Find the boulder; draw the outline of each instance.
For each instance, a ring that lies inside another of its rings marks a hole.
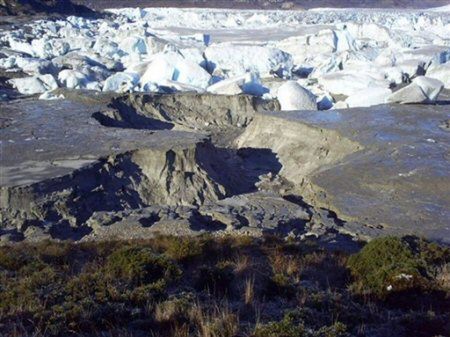
[[[289,111],[296,110],[317,110],[316,97],[308,90],[302,87],[301,85],[294,81],[288,81],[279,87],[277,97],[279,102],[281,106],[281,110]]]

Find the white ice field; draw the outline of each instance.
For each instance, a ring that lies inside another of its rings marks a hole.
[[[326,109],[367,106],[386,103],[428,103],[436,101],[443,87],[450,89],[450,6],[421,11],[403,10],[318,9],[306,11],[274,11],[207,9],[185,9],[163,8],[109,10],[115,15],[107,19],[90,20],[77,17],[69,17],[65,20],[32,22],[14,31],[0,30],[0,69],[25,73],[26,77],[11,80],[11,84],[21,93],[27,95],[39,94],[42,99],[53,99],[61,97],[51,93],[58,87],[120,92],[161,92],[190,91],[232,95],[244,93],[270,98],[278,98],[284,110],[311,109]]]

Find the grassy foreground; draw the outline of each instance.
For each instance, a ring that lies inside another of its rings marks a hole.
[[[412,237],[402,239],[390,237],[374,240],[355,255],[322,250],[313,243],[284,241],[274,237],[259,239],[244,237],[213,238],[209,237],[189,238],[160,237],[149,241],[87,243],[79,244],[49,242],[0,247],[0,336],[107,336],[228,337],[241,336],[264,337],[423,336],[450,336],[450,250]]]

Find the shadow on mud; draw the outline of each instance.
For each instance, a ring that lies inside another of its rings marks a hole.
[[[154,130],[169,130],[173,128],[174,124],[149,117],[141,114],[133,107],[119,100],[114,100],[110,107],[112,108],[109,110],[96,112],[91,116],[95,119],[102,125],[107,127]]]

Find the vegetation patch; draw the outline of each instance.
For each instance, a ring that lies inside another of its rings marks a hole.
[[[313,243],[281,240],[275,237],[256,239],[237,237],[213,238],[206,236],[186,239],[164,237],[144,241],[83,243],[79,244],[47,242],[0,247],[0,336],[65,336],[240,337],[337,337],[383,335],[388,337],[409,336],[445,336],[450,328],[450,292],[448,284],[449,249],[415,238],[385,238],[374,240],[352,257],[344,252],[325,251]],[[400,282],[397,275],[413,275],[414,279]],[[407,289],[409,296],[399,297]]]

